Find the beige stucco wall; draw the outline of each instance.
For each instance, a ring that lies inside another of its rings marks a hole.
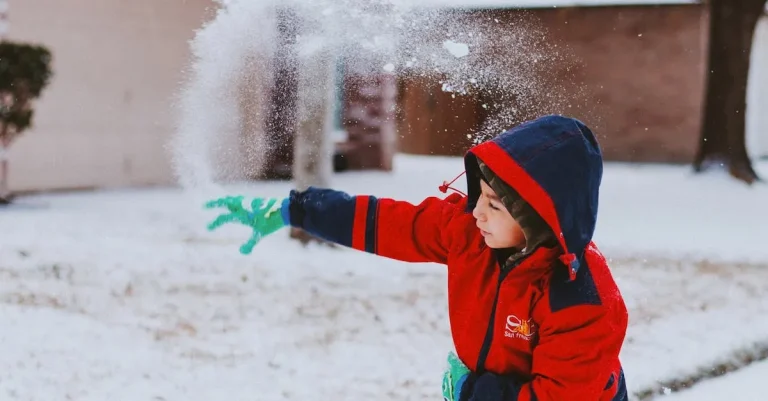
[[[10,0],[10,39],[46,44],[53,52],[55,77],[36,107],[35,127],[23,135],[10,150],[10,188],[15,191],[30,191],[69,188],[173,184],[173,174],[165,145],[172,135],[174,122],[171,101],[176,92],[189,56],[188,42],[204,21],[213,17],[213,0]]]

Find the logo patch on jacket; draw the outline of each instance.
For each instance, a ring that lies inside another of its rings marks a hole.
[[[522,339],[523,340],[530,341],[534,335],[536,330],[535,323],[530,319],[523,320],[514,315],[509,315],[506,320],[505,333],[505,337]]]

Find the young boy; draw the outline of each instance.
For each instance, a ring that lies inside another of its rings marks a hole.
[[[226,206],[230,211],[209,225],[210,230],[233,220],[254,228],[254,235],[240,250],[248,254],[259,239],[287,225],[297,226],[319,237],[349,247],[408,262],[435,262],[448,265],[448,307],[456,354],[449,354],[449,367],[443,378],[443,396],[447,401],[561,401],[623,401],[628,397],[619,355],[629,321],[626,308],[604,258],[591,240],[596,223],[599,187],[602,174],[602,156],[594,134],[579,120],[558,116],[545,116],[518,126],[489,141],[471,148],[465,156],[468,196],[453,194],[445,199],[431,197],[416,205],[401,201],[370,196],[352,196],[334,190],[311,188],[302,192],[292,191],[287,199],[254,199],[250,212],[242,206],[242,197],[223,198],[207,203],[207,207]]]

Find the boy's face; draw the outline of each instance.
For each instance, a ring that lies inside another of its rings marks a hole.
[[[473,211],[477,226],[480,229],[486,244],[491,248],[523,248],[526,242],[524,234],[520,226],[511,215],[497,195],[485,181],[480,180],[481,192],[476,205]]]

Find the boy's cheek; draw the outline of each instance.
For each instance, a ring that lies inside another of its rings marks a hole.
[[[505,246],[499,242],[497,238],[496,238],[492,235],[487,235],[483,238],[487,246],[491,248],[497,249],[498,248],[504,248]]]

